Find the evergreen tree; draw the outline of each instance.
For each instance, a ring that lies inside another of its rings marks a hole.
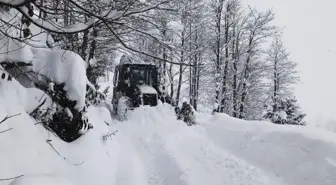
[[[296,99],[294,98],[285,98],[283,99],[277,98],[272,101],[272,102],[265,105],[266,111],[266,112],[263,117],[268,120],[276,124],[281,124],[302,125],[306,125],[305,121],[303,120],[306,115],[307,114],[302,113]]]

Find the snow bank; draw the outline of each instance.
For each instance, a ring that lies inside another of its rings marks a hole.
[[[64,88],[67,92],[67,97],[71,100],[76,101],[76,109],[80,110],[84,107],[85,103],[86,86],[87,82],[86,71],[86,65],[83,59],[79,55],[75,53],[70,51],[60,50],[38,49],[32,49],[34,53],[33,70],[38,73],[49,78],[58,84],[66,83]]]
[[[93,124],[94,129],[74,142],[69,144],[64,142],[48,131],[29,116],[26,111],[31,110],[41,93],[35,89],[27,89],[23,88],[15,81],[11,82],[0,82],[0,122],[7,116],[17,115],[7,120],[0,124],[0,143],[0,179],[15,177],[20,175],[24,175],[22,180],[19,180],[12,184],[37,183],[33,185],[39,185],[39,183],[48,183],[54,179],[48,178],[54,176],[67,179],[79,185],[90,185],[94,184],[105,185],[109,185],[113,184],[114,178],[114,171],[116,167],[120,147],[117,141],[118,135],[102,140],[103,136],[116,130],[109,127],[104,123],[104,120],[111,122],[110,116],[104,116],[104,108],[99,108],[91,107],[88,111],[89,122]],[[11,181],[0,181],[0,185],[9,185]],[[54,181],[60,185],[66,185],[61,181]],[[46,178],[45,174],[51,175]],[[26,101],[30,97],[29,103]]]
[[[202,122],[207,123],[213,123],[204,125],[202,133],[206,134],[210,141],[238,157],[242,158],[249,163],[263,169],[271,174],[280,178],[288,185],[296,185],[300,184],[311,185],[321,184],[326,185],[331,185],[336,183],[336,168],[331,161],[336,161],[336,133],[321,129],[298,126],[277,125],[267,122],[248,122],[232,118],[226,115],[218,115],[214,116],[208,116],[204,115]]]

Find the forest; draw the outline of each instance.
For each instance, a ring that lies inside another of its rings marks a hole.
[[[1,60],[2,80],[9,80],[13,77],[26,87],[36,87],[48,94],[57,105],[54,111],[38,111],[42,104],[30,114],[36,118],[49,120],[50,116],[55,120],[62,119],[70,120],[74,117],[85,121],[85,108],[90,104],[98,104],[106,98],[100,89],[97,79],[110,73],[117,64],[116,60],[121,55],[130,55],[155,64],[159,69],[160,82],[177,105],[187,101],[199,112],[225,113],[236,118],[248,120],[259,120],[268,119],[275,123],[286,124],[305,125],[304,118],[294,94],[294,85],[300,82],[297,69],[297,62],[291,60],[282,38],[282,29],[273,24],[276,14],[270,10],[262,11],[243,4],[240,0],[0,0],[1,15]],[[62,68],[54,64],[48,64],[53,70],[42,70],[37,67],[49,60],[61,60],[64,55],[69,55],[68,64]],[[72,80],[60,79],[64,73],[72,73]],[[83,79],[79,84],[73,80],[77,74]]]

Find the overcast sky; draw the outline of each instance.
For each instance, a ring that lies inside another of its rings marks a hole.
[[[296,87],[296,95],[303,109],[308,115],[307,121],[316,121],[316,117],[326,117],[336,119],[336,98],[336,34],[336,0],[242,0],[247,3],[260,9],[272,9],[276,14],[276,19],[274,23],[279,26],[284,28],[284,41],[285,45],[291,54],[291,59],[299,63],[300,76],[302,83]]]

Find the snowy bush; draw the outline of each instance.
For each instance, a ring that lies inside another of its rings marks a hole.
[[[263,114],[264,119],[266,119],[274,123],[279,124],[304,125],[306,125],[305,121],[303,120],[306,115],[300,111],[300,108],[297,103],[297,100],[293,98],[288,98],[280,99],[282,98],[278,98],[274,100],[265,105],[266,110],[264,116]]]
[[[100,104],[104,101],[106,100],[107,95],[109,92],[109,86],[107,87],[101,92],[97,90],[92,86],[94,85],[88,85],[87,87],[86,98],[87,102],[87,106],[89,106],[89,104],[95,105],[99,105]]]

